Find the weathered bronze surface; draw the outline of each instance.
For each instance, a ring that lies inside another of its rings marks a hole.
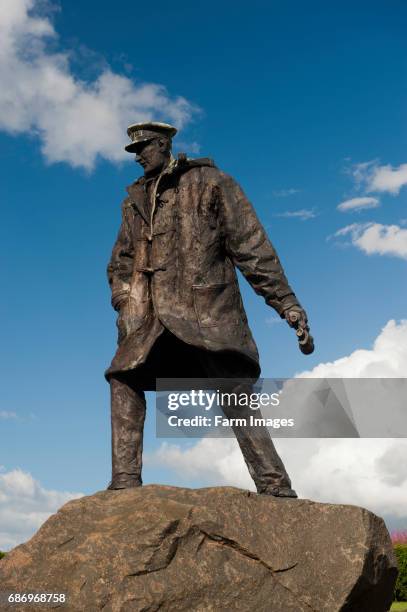
[[[108,267],[108,276],[112,294],[112,305],[118,312],[118,348],[106,375],[111,385],[113,466],[111,488],[124,488],[141,485],[141,451],[145,407],[144,390],[155,389],[155,377],[258,377],[260,373],[258,351],[250,330],[239,289],[235,267],[239,269],[256,292],[297,330],[301,351],[311,353],[313,348],[305,313],[289,285],[278,257],[250,202],[234,179],[221,171],[208,159],[188,159],[181,154],[176,161],[171,155],[171,138],[177,130],[165,124],[149,123],[130,126],[128,133],[132,141],[125,149],[136,153],[136,160],[144,169],[144,175],[127,188],[128,194],[122,205],[122,222]],[[249,469],[259,491],[282,496],[295,496],[289,478],[266,430],[239,428],[235,432]]]

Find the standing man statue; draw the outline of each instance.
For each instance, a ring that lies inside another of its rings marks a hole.
[[[144,168],[144,175],[127,188],[128,194],[122,205],[122,221],[108,268],[113,307],[118,313],[118,349],[106,374],[111,389],[112,477],[108,489],[123,489],[141,485],[143,429],[146,409],[145,390],[155,390],[156,378],[258,378],[260,371],[258,351],[249,328],[239,289],[235,268],[239,269],[256,292],[296,330],[304,353],[312,352],[313,347],[306,316],[287,280],[277,255],[245,194],[233,179],[219,170],[210,159],[188,159],[181,153],[176,161],[172,155],[172,137],[178,132],[172,125],[155,122],[133,124],[127,129],[131,142],[124,149],[136,155],[136,161]],[[233,427],[247,466],[259,493],[283,497],[297,497],[266,427]],[[236,406],[222,406],[225,416],[236,416]],[[244,387],[238,379],[233,390],[238,393]]]

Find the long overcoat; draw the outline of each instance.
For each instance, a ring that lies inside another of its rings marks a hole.
[[[149,189],[143,176],[127,188],[128,194],[122,205],[122,222],[108,267],[108,275],[114,308],[120,303],[118,319],[118,349],[105,376],[132,370],[144,363],[156,339],[165,327],[185,343],[211,351],[233,351],[239,354],[248,365],[248,376],[260,374],[258,352],[249,327],[240,292],[235,267],[239,269],[255,291],[282,316],[285,309],[299,304],[287,280],[277,255],[250,203],[240,187],[232,178],[215,167],[211,160],[201,159],[174,162]]]

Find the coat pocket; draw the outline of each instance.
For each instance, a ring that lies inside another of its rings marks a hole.
[[[200,328],[220,326],[237,325],[240,321],[238,305],[238,298],[239,294],[238,289],[235,283],[220,283],[209,285],[193,285],[194,307]]]

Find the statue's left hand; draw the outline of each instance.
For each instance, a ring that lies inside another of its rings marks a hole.
[[[284,315],[287,322],[288,322],[289,326],[296,329],[301,328],[309,331],[308,320],[306,312],[299,306],[293,306],[284,311]]]
[[[313,339],[309,332],[308,320],[306,312],[299,306],[293,306],[284,311],[285,318],[290,326],[296,330],[300,350],[304,354],[311,354],[314,350],[314,344]]]

